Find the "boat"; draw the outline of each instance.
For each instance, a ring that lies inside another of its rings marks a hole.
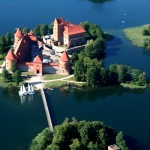
[[[28,93],[29,95],[32,94],[34,93],[32,92],[30,84],[28,82]]]
[[[20,96],[23,96],[28,94],[31,95],[31,94],[35,94],[33,87],[33,86],[28,83],[27,91],[24,85],[21,86],[19,92],[18,92]]]
[[[34,94],[35,94],[34,89],[32,85],[32,83],[30,87],[32,92]]]
[[[35,94],[34,91],[32,84],[29,84],[28,82],[28,94]]]
[[[20,87],[19,95],[22,96],[23,96],[23,86]]]
[[[26,90],[25,86],[23,84],[23,88],[22,86],[23,90],[22,88],[23,95],[27,95],[28,93]]]

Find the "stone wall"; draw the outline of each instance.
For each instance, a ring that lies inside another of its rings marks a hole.
[[[46,65],[48,64],[43,64],[43,73],[49,73],[56,74],[59,67],[58,65],[51,66],[50,64]]]
[[[78,52],[84,49],[85,47],[85,45],[80,45],[82,46],[78,46],[67,49],[67,53],[70,54],[72,54],[74,52]]]
[[[49,73],[56,74],[59,67],[59,64],[57,63],[54,63],[50,64],[43,64],[43,73]],[[26,62],[28,63],[20,63],[16,66],[18,66],[18,70],[19,69],[22,71],[26,71],[33,72],[34,70],[34,63]]]

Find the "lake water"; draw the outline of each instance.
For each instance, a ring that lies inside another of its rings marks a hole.
[[[35,1],[37,2],[26,0],[27,1],[13,0],[1,0],[0,5],[1,6],[0,13],[0,34],[4,34],[7,32],[11,32],[17,27],[23,27],[27,26],[31,28],[40,23],[44,23],[49,24],[53,21],[55,17],[62,17],[75,23],[88,20],[101,26],[104,31],[108,32],[114,36],[114,39],[107,44],[107,56],[105,60],[105,65],[108,66],[112,63],[119,63],[129,65],[135,68],[138,68],[146,72],[150,79],[150,69],[149,71],[150,58],[149,53],[141,48],[132,45],[130,41],[125,36],[122,30],[123,29],[128,27],[137,26],[150,23],[150,14],[149,12],[150,0],[114,0],[103,3],[93,3],[87,0],[53,0]],[[49,106],[52,112],[54,124],[59,124],[63,121],[65,117],[74,117],[74,116],[80,120],[84,119],[89,120],[100,120],[118,130],[122,130],[127,135],[131,142],[131,149],[136,150],[150,150],[150,142],[149,138],[150,132],[149,128],[150,124],[150,120],[149,116],[150,112],[149,106],[150,106],[149,98],[150,92],[150,88],[143,91],[130,91],[117,87],[112,89],[98,90],[91,90],[87,91],[79,90],[73,88],[68,91],[59,91],[58,89],[53,91],[46,91]],[[0,89],[0,116],[1,120],[0,127],[0,149],[5,150],[24,150],[28,149],[32,138],[40,131],[47,126],[45,114],[41,98],[39,93],[31,97],[27,97],[25,101],[21,103],[17,91],[13,89]]]

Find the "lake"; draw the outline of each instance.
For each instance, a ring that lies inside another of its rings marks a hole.
[[[147,51],[132,45],[130,41],[125,36],[122,30],[128,27],[138,26],[150,23],[150,14],[149,12],[150,0],[114,0],[103,3],[96,3],[86,0],[51,0],[37,1],[37,2],[26,0],[27,1],[13,0],[1,0],[0,5],[1,6],[0,13],[0,34],[4,34],[7,32],[13,32],[15,27],[20,27],[22,28],[26,26],[32,29],[36,25],[42,23],[50,24],[55,18],[61,16],[65,19],[70,21],[76,24],[82,21],[88,20],[101,26],[104,31],[114,35],[114,39],[107,43],[107,56],[105,60],[105,65],[108,66],[112,63],[119,63],[141,69],[147,73],[150,79],[150,72],[149,68],[150,60],[150,53]],[[150,88],[143,90],[136,90],[132,91],[118,87],[113,87],[115,88],[101,90],[97,89],[84,90],[72,88],[68,91],[65,91],[57,89],[52,91],[46,91],[49,106],[52,113],[54,125],[62,123],[65,117],[69,117],[70,118],[75,117],[80,120],[84,119],[89,120],[100,120],[118,130],[122,130],[127,135],[131,142],[131,149],[136,150],[150,150],[150,142],[149,138],[150,132],[149,128],[150,124],[150,119],[149,117],[150,111],[149,107],[150,103],[149,98],[150,92]],[[44,128],[47,126],[46,118],[40,94],[38,93],[32,97],[26,97],[26,99],[21,101],[18,95],[18,89],[0,89],[0,116],[1,120],[0,127],[0,149],[7,150],[28,150],[31,142],[32,138]]]

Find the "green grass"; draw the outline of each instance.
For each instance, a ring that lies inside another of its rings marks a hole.
[[[65,75],[51,74],[45,74],[44,76],[43,74],[43,79],[46,80],[60,79],[68,76],[69,75]]]
[[[84,83],[80,82],[82,83],[77,83],[75,82],[70,84],[74,85],[72,86],[79,87],[88,87],[86,82]]]
[[[130,39],[134,45],[141,47],[144,47],[144,42],[147,38],[148,39],[150,40],[150,36],[144,36],[142,33],[144,29],[148,29],[147,28],[150,24],[146,24],[148,25],[142,25],[144,26],[130,28],[124,29],[124,32],[128,39]]]
[[[135,89],[143,89],[147,88],[147,85],[143,86],[140,86],[129,83],[121,83],[120,85],[124,87],[124,88]]]
[[[12,82],[8,81],[4,81],[3,77],[1,75],[0,77],[0,87],[4,88],[13,87],[17,87],[16,83],[11,81]]]
[[[66,81],[55,81],[51,82],[45,83],[45,88],[55,88],[64,86],[68,85],[68,82]]]

